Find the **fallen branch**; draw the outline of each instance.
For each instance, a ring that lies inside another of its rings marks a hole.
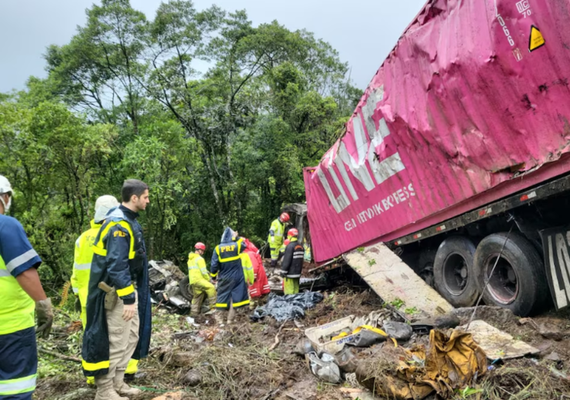
[[[47,354],[61,359],[67,361],[75,362],[78,363],[82,363],[82,360],[76,357],[68,356],[55,352],[44,349],[40,347],[38,350],[41,353]]]
[[[279,335],[281,333],[282,329],[287,322],[289,320],[286,320],[280,327],[275,337],[275,341],[273,345],[267,350],[269,351],[273,351],[277,346],[280,342]]]

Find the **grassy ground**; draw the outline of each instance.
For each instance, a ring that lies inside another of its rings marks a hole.
[[[144,390],[140,400],[150,400],[166,392],[181,391],[182,399],[225,400],[261,399],[266,400],[325,400],[349,398],[338,389],[358,384],[329,385],[318,381],[311,373],[305,360],[292,352],[304,335],[304,327],[299,328],[292,321],[282,325],[271,319],[252,324],[248,319],[249,310],[243,310],[236,323],[221,328],[213,318],[198,318],[199,328],[187,323],[186,317],[155,308],[153,312],[153,332],[150,357],[140,363],[141,375],[133,385]],[[565,341],[551,341],[546,353],[554,350],[561,354],[562,362],[544,361],[537,363],[529,359],[514,360],[486,374],[474,387],[456,393],[454,399],[564,399],[570,392],[568,382],[555,375],[570,365],[565,350],[570,351]],[[63,399],[68,400],[86,400],[94,397],[94,390],[87,387],[78,363],[40,352],[39,383],[35,398],[39,400]],[[336,292],[326,293],[324,301],[308,313],[303,323],[307,327],[318,325],[352,314],[364,315],[383,306],[380,300],[370,291],[356,292],[340,287]],[[39,340],[39,346],[47,351],[71,357],[80,357],[81,332],[78,315],[64,307],[64,312],[57,313],[56,328],[49,341]],[[485,316],[488,322],[498,324],[500,328],[513,330],[512,334],[535,345],[540,342],[538,333],[531,327],[512,321],[492,321],[493,316]],[[190,372],[201,381],[195,386],[190,386],[184,377]],[[368,357],[369,349],[355,350],[357,358]],[[275,339],[280,327],[279,344],[275,345]]]

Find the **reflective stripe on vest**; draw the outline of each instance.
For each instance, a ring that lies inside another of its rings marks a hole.
[[[26,377],[8,380],[0,380],[0,396],[8,395],[12,395],[29,392],[35,390],[36,386],[37,373]]]
[[[122,220],[117,222],[113,221],[109,222],[104,228],[99,236],[99,240],[92,248],[94,253],[101,256],[105,257],[107,255],[107,251],[105,248],[104,239],[112,227],[119,225],[127,230],[130,236],[129,259],[135,259],[135,253],[134,248],[135,240],[134,235],[130,225],[127,221]]]
[[[16,279],[11,275],[10,270],[0,255],[0,335],[9,334],[35,326],[34,314],[35,310],[35,303],[27,293],[22,288]],[[26,257],[19,256],[10,263],[15,268],[16,268],[30,259],[29,254],[38,255],[35,251],[31,250],[25,253]],[[14,263],[17,258],[19,261]]]

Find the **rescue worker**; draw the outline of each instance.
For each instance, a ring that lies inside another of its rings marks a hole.
[[[51,301],[46,295],[40,281],[37,269],[41,263],[41,259],[31,245],[20,222],[13,218],[5,215],[10,208],[13,190],[7,178],[0,175],[0,399],[21,400],[31,400],[36,386],[37,360],[36,332],[43,337],[48,337],[53,319]],[[37,316],[38,328],[34,330],[34,309]]]
[[[243,239],[246,246],[245,253],[249,258],[252,265],[254,277],[254,283],[249,288],[250,300],[260,297],[270,292],[270,288],[261,257],[257,248],[252,242],[247,239]]]
[[[96,400],[125,400],[119,395],[134,396],[140,394],[140,390],[128,386],[124,381],[125,370],[131,358],[138,360],[147,356],[150,342],[151,324],[150,297],[148,275],[148,264],[142,228],[136,220],[140,212],[145,210],[149,201],[148,186],[142,181],[131,179],[124,182],[122,189],[122,204],[109,213],[99,231],[93,247],[94,254],[91,268],[87,306],[87,321],[82,350],[84,375],[94,376],[97,387]]]
[[[211,280],[209,273],[206,268],[206,265],[203,256],[206,250],[206,244],[199,242],[195,244],[195,252],[191,252],[188,257],[189,283],[192,294],[191,316],[194,317],[200,314],[203,301],[207,296],[208,306],[211,310],[204,314],[210,314],[215,311],[216,295],[216,289],[210,280]]]
[[[81,305],[81,319],[84,330],[86,325],[86,308],[89,278],[93,256],[92,246],[107,213],[119,205],[119,203],[115,197],[110,195],[104,195],[97,199],[95,205],[95,214],[94,219],[90,222],[91,228],[83,233],[75,242],[75,248],[73,272],[71,278],[71,283],[74,294],[77,295]]]
[[[106,195],[98,198],[95,204],[95,214],[94,219],[90,222],[91,228],[83,233],[75,242],[74,262],[73,271],[71,278],[72,289],[80,304],[82,326],[85,331],[86,323],[86,309],[89,279],[93,254],[92,247],[106,214],[112,209],[118,206],[119,204],[116,198],[110,195]],[[87,383],[91,385],[95,384],[94,377],[87,377]]]
[[[285,227],[285,223],[289,221],[290,217],[288,213],[282,213],[277,219],[272,222],[269,232],[268,241],[270,247],[271,261],[271,267],[274,273],[277,266],[277,262],[279,257],[279,251],[283,243],[283,238]]]
[[[211,277],[218,280],[216,308],[218,309],[229,310],[227,321],[228,324],[232,322],[235,314],[234,309],[245,306],[249,304],[248,290],[243,267],[241,255],[245,249],[245,245],[242,239],[235,240],[237,235],[229,226],[225,230],[222,236],[220,245],[216,246],[211,261]]]
[[[298,241],[298,229],[293,228],[288,231],[288,237],[290,241],[286,248],[280,272],[280,275],[284,277],[284,295],[299,293],[299,283],[302,271],[304,258],[304,248]]]

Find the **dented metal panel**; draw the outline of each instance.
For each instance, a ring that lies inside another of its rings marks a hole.
[[[436,223],[485,204],[525,188],[529,184],[570,170],[568,163],[548,169],[549,176],[540,176],[547,170],[543,165],[555,162],[569,149],[570,131],[570,24],[570,3],[566,1],[528,0],[431,0],[406,31],[374,77],[346,127],[346,133],[325,155],[317,167],[305,169],[305,182],[314,256],[317,261],[324,261],[366,243],[394,239]]]
[[[406,308],[413,309],[420,313],[415,317],[424,318],[447,314],[454,309],[444,298],[425,282],[406,264],[400,258],[384,245],[380,243],[363,249],[350,252],[343,256],[345,260],[371,287],[385,302],[390,303],[398,300],[404,303]]]

